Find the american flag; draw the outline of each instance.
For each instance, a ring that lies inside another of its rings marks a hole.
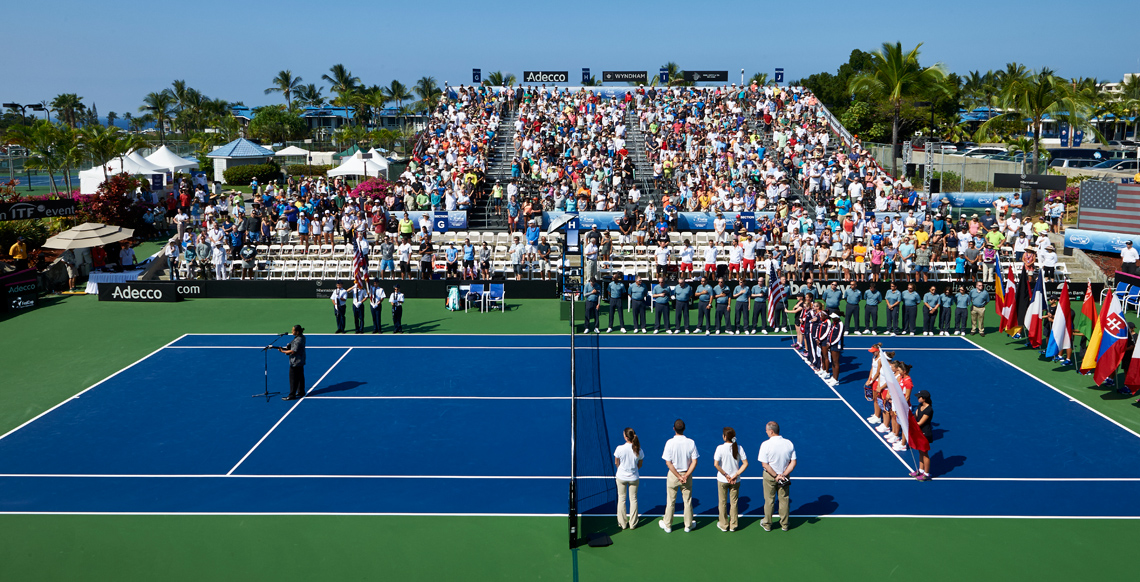
[[[352,268],[354,284],[358,287],[370,292],[370,284],[368,274],[368,259],[360,245],[353,241],[354,253]]]
[[[768,326],[774,325],[775,317],[777,313],[777,305],[779,305],[779,309],[783,309],[787,292],[785,287],[777,275],[774,265],[769,265],[768,283],[769,289],[769,299],[767,309]]]
[[[1080,185],[1080,205],[1078,221],[1078,228],[1130,234],[1140,234],[1140,224],[1135,220],[1140,213],[1140,184],[1122,184],[1104,181],[1088,180]]]

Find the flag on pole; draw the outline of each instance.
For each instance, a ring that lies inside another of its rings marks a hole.
[[[1097,315],[1097,311],[1091,281],[1089,281],[1084,296],[1081,307],[1081,311],[1073,314],[1073,329],[1083,335],[1087,340],[1091,338]]]
[[[1106,296],[1102,305],[1099,316],[1096,317],[1093,329],[1089,336],[1088,343],[1080,368],[1081,373],[1093,370],[1097,367],[1097,361],[1103,334],[1104,318],[1108,311],[1113,294],[1109,292]]]
[[[778,309],[784,309],[785,301],[787,295],[787,291],[784,285],[780,281],[776,271],[775,266],[770,264],[768,276],[769,292],[769,299],[767,307],[767,320],[769,326],[773,326]]]
[[[908,446],[915,450],[926,452],[930,451],[930,444],[921,430],[915,414],[908,410],[908,421],[909,429]]]
[[[1102,330],[1103,334],[1101,338],[1094,374],[1094,381],[1098,386],[1115,373],[1121,362],[1126,350],[1128,339],[1128,325],[1123,316],[1121,304],[1115,293],[1109,293],[1110,301],[1107,313],[1102,314],[1103,325]]]
[[[909,413],[910,409],[909,403],[901,386],[893,370],[890,365],[890,361],[881,349],[879,352],[879,378],[886,385],[891,400],[892,408],[898,417]],[[903,433],[903,439],[909,443],[910,426],[910,422],[900,422],[899,424]]]
[[[1138,342],[1132,353],[1132,358],[1127,371],[1124,384],[1125,388],[1129,390],[1135,396],[1140,389],[1140,342]]]
[[[370,293],[370,284],[368,274],[368,259],[360,245],[353,240],[354,252],[352,268],[354,284],[358,287]]]
[[[1054,314],[1052,330],[1049,337],[1045,355],[1050,358],[1055,357],[1072,347],[1072,317],[1068,293],[1068,284],[1066,280],[1061,287],[1057,308]]]
[[[995,313],[999,319],[999,331],[1002,331],[1001,322],[1004,321],[1002,316],[1005,303],[1005,292],[1006,278],[1002,271],[1001,267],[1000,256],[995,256],[994,277],[995,286],[994,289],[994,299]]]
[[[1004,288],[999,289],[995,288],[995,294],[1003,297],[1000,314],[999,332],[1004,331],[1008,331],[1010,327],[1014,325],[1015,318],[1016,288],[1012,267],[1010,267],[1007,275],[1004,280]]]
[[[1029,345],[1034,348],[1038,348],[1042,345],[1043,333],[1043,314],[1047,308],[1044,292],[1043,279],[1043,273],[1039,273],[1035,280],[1035,284],[1023,319],[1022,319]]]

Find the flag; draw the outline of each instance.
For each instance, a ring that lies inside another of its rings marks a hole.
[[[910,414],[910,406],[905,394],[893,370],[890,365],[890,361],[881,349],[879,352],[879,378],[886,386],[891,399],[892,407],[898,417],[906,414]],[[903,435],[903,439],[910,444],[910,422],[899,422]]]
[[[1002,303],[1002,308],[1000,315],[999,331],[1007,331],[1010,327],[1014,325],[1015,317],[1016,291],[1015,281],[1012,268],[1010,267],[1007,275],[1004,280],[1004,288],[999,289],[995,288],[995,295],[1003,296]]]
[[[1129,364],[1124,384],[1127,389],[1134,395],[1140,390],[1140,342],[1137,342],[1136,346],[1133,351],[1131,360]]]
[[[1024,318],[1022,319],[1029,345],[1037,349],[1041,346],[1043,337],[1043,320],[1042,315],[1047,307],[1044,293],[1043,280],[1043,273],[1038,273],[1032,293]]]
[[[359,244],[353,241],[354,251],[352,266],[353,278],[354,284],[358,287],[370,292],[370,284],[368,274],[368,259]]]
[[[1080,367],[1080,372],[1087,372],[1095,369],[1103,334],[1104,318],[1108,312],[1111,300],[1114,294],[1109,293],[1105,298],[1100,311],[1100,315],[1096,317],[1093,329],[1089,337],[1084,357]]]
[[[1010,322],[1005,332],[1011,336],[1021,333],[1024,329],[1023,324],[1025,320],[1025,314],[1028,309],[1031,291],[1028,286],[1028,272],[1023,272],[1017,282],[1014,294],[1014,300],[1010,302],[1011,311],[1010,314]]]
[[[1073,321],[1073,329],[1080,333],[1087,340],[1091,338],[1097,315],[1095,300],[1092,288],[1091,281],[1089,281],[1086,290],[1082,303],[1081,311],[1074,314]]]
[[[915,450],[926,452],[930,451],[930,443],[922,432],[921,428],[918,424],[916,416],[913,412],[908,412],[908,423],[909,427],[908,438],[908,446]]]
[[[1092,180],[1087,180],[1080,185],[1080,194],[1078,228],[1121,233],[1137,233],[1136,217],[1140,210],[1140,184],[1123,184],[1112,182]]]
[[[994,288],[995,292],[995,312],[999,318],[999,331],[1004,331],[1000,323],[1004,321],[1003,314],[1003,310],[1005,303],[1004,293],[1006,280],[1001,268],[1000,256],[995,256],[994,276],[995,286]]]
[[[1061,287],[1057,308],[1054,314],[1052,330],[1049,337],[1045,355],[1051,358],[1063,353],[1063,351],[1072,347],[1072,316],[1068,293],[1068,284],[1066,280]]]
[[[1121,362],[1125,353],[1128,341],[1128,325],[1123,315],[1121,304],[1115,293],[1109,293],[1110,301],[1107,313],[1102,314],[1103,326],[1101,339],[1095,366],[1094,381],[1098,386],[1115,373]]]
[[[767,318],[769,326],[773,326],[777,312],[777,308],[784,309],[787,292],[785,287],[777,275],[774,265],[769,265],[769,272],[768,276],[769,288],[769,299],[767,307]]]

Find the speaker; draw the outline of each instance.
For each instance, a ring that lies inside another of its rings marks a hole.
[[[940,178],[931,178],[930,185],[930,194],[941,193],[941,182]]]

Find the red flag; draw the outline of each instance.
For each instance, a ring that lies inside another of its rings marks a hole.
[[[1103,331],[1094,373],[1094,381],[1099,386],[1109,377],[1115,374],[1125,354],[1129,335],[1127,322],[1124,318],[1121,305],[1115,293],[1109,292],[1111,300],[1107,314],[1101,314],[1104,322]]]
[[[1001,305],[1001,318],[999,326],[999,332],[1006,332],[1014,326],[1017,319],[1016,306],[1016,286],[1012,267],[1011,266],[1005,279],[1005,289],[995,289],[995,293],[1000,293],[1004,296]]]
[[[1140,342],[1137,342],[1136,347],[1133,349],[1132,358],[1129,364],[1124,384],[1127,389],[1135,396],[1140,389]]]
[[[909,412],[908,446],[912,449],[924,452],[930,451],[930,444],[923,433],[913,412]]]
[[[1043,272],[1035,278],[1036,283],[1031,293],[1029,303],[1025,317],[1024,325],[1029,345],[1034,348],[1041,348],[1043,336],[1043,315],[1047,309],[1043,283]]]

